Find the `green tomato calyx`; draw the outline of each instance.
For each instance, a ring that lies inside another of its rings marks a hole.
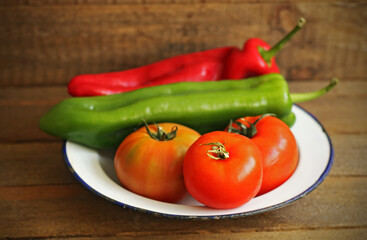
[[[228,126],[227,132],[232,133],[236,133],[247,137],[251,139],[252,137],[256,135],[257,132],[256,125],[260,120],[268,116],[275,116],[275,114],[264,114],[261,116],[253,123],[250,122],[245,119],[244,119],[248,125],[248,127],[246,124],[236,121],[230,120],[229,127]],[[238,126],[233,126],[234,124]]]
[[[157,127],[157,131],[156,132],[152,132],[149,128],[149,127],[146,121],[145,124],[145,126],[146,130],[150,137],[158,141],[167,141],[171,140],[175,138],[177,134],[178,128],[177,126],[172,127],[171,131],[168,133],[165,132],[162,127],[155,123],[153,124]]]

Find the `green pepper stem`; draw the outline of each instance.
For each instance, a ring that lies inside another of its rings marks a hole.
[[[264,48],[260,47],[258,47],[259,52],[262,57],[266,63],[270,66],[272,57],[274,57],[283,47],[303,26],[306,22],[307,21],[303,18],[300,18],[298,21],[297,25],[294,27],[292,31],[288,33],[288,34],[269,50],[265,50]]]
[[[312,92],[304,93],[294,93],[290,94],[290,96],[293,102],[296,103],[303,102],[315,99],[323,95],[333,88],[339,81],[337,78],[333,78],[327,86],[323,88]]]

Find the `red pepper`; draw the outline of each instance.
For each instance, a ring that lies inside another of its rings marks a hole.
[[[261,39],[253,38],[246,41],[242,51],[236,47],[224,47],[188,54],[181,55],[163,60],[155,63],[133,69],[123,71],[97,74],[85,74],[76,76],[69,82],[68,87],[69,94],[73,96],[85,96],[106,95],[125,92],[145,87],[185,81],[211,81],[227,79],[239,79],[271,73],[279,73],[279,69],[275,62],[274,56],[284,45],[304,24],[305,20],[301,18],[296,27],[272,48]]]
[[[223,74],[223,63],[234,47],[223,47],[189,54],[185,54],[159,61],[155,63],[133,69],[123,71],[97,74],[87,74],[79,75],[73,78],[68,85],[69,94],[73,96],[86,96],[105,95],[129,91],[144,87],[183,81],[207,81],[220,79]]]
[[[252,38],[248,39],[244,45],[243,50],[237,48],[233,49],[226,61],[224,73],[222,77],[224,79],[239,79],[272,73],[279,73],[279,69],[275,62],[275,58],[274,57],[285,44],[287,42],[291,39],[296,32],[300,30],[305,23],[305,19],[300,18],[296,27],[274,46],[270,47],[267,43],[260,39],[256,38]]]

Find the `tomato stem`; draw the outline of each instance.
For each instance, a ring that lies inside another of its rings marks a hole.
[[[214,142],[216,143],[211,143],[201,144],[204,145],[214,145],[211,150],[209,150],[207,151],[207,155],[211,158],[217,160],[223,160],[229,158],[229,152],[227,151],[226,150],[223,144],[219,142]]]
[[[156,123],[153,124],[157,127],[157,131],[156,132],[152,132],[149,128],[149,127],[146,121],[144,121],[146,130],[150,137],[156,140],[161,141],[168,141],[173,139],[176,137],[178,128],[177,126],[172,127],[171,132],[167,133],[162,129],[163,128]]]
[[[253,123],[250,122],[243,118],[244,121],[250,125],[248,126],[243,123],[236,121],[230,120],[229,126],[227,131],[231,133],[235,133],[251,138],[257,133],[256,124],[262,119],[268,116],[275,116],[275,114],[263,114]],[[237,127],[232,126],[235,124]]]

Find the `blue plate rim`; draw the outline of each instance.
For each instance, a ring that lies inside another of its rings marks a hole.
[[[150,214],[156,216],[162,216],[167,218],[190,219],[199,219],[203,220],[214,219],[219,219],[236,218],[258,214],[278,209],[288,205],[299,199],[304,197],[318,187],[325,179],[328,175],[332,167],[334,160],[334,150],[332,142],[330,137],[326,130],[319,120],[311,113],[300,106],[296,104],[293,104],[313,118],[316,122],[321,128],[327,138],[329,144],[330,150],[330,154],[329,158],[328,163],[322,174],[316,182],[303,192],[283,202],[267,207],[251,211],[240,213],[231,214],[215,215],[202,215],[198,216],[184,215],[178,215],[158,212],[145,209],[137,207],[112,199],[96,190],[85,182],[74,170],[67,156],[66,149],[66,145],[67,141],[64,139],[62,146],[62,151],[65,163],[67,167],[74,177],[86,188],[93,193],[112,203],[124,207],[122,208],[130,209],[136,211]]]

